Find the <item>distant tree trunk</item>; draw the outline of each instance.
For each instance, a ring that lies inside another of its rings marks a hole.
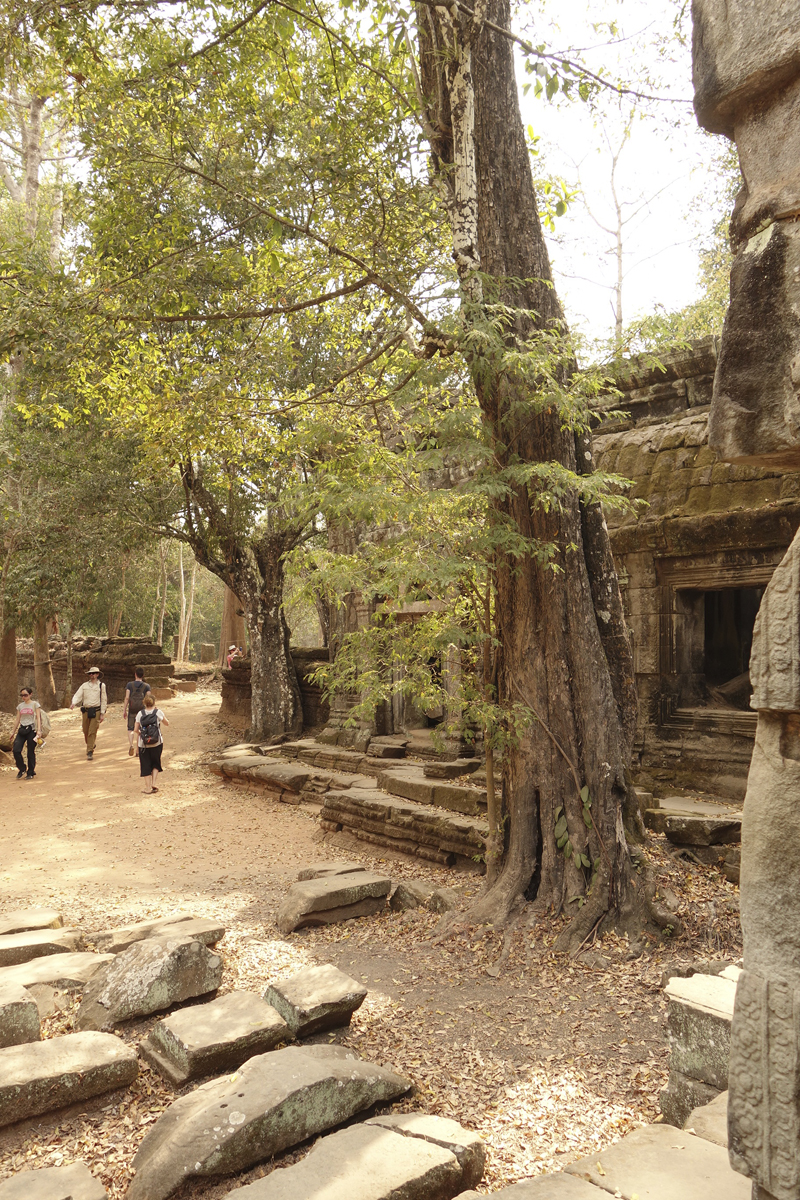
[[[14,712],[18,700],[18,678],[16,648],[16,631],[13,627],[4,631],[0,637],[0,712]]]
[[[231,589],[226,586],[223,603],[223,611],[221,625],[218,665],[225,666],[229,645],[244,646],[246,639],[246,625],[243,608],[241,602]]]
[[[62,702],[62,707],[69,707],[73,693],[73,636],[74,630],[71,618],[68,624],[66,643],[66,677],[63,697]]]
[[[50,659],[46,619],[37,619],[34,624],[34,672],[36,692],[36,698],[46,711],[50,711],[58,707],[55,687]]]
[[[192,569],[188,607],[185,624],[183,647],[182,648],[182,662],[190,661],[190,640],[195,592],[197,568],[197,563],[195,559]]]
[[[186,601],[185,582],[183,560],[183,545],[181,544],[179,548],[179,625],[176,644],[177,648],[176,657],[176,662],[182,662],[184,659],[184,648],[186,613]]]
[[[565,496],[561,509],[538,502],[536,484],[516,486],[497,502],[503,517],[528,538],[557,547],[552,565],[533,554],[521,562],[497,554],[497,623],[501,642],[500,699],[525,705],[537,715],[530,731],[503,758],[507,824],[504,852],[497,879],[469,911],[469,921],[503,921],[526,901],[573,918],[558,946],[572,950],[603,922],[635,927],[639,922],[622,819],[636,710],[632,655],[605,523],[598,509],[581,505],[576,494]],[[539,219],[517,93],[511,42],[462,11],[418,6],[423,87],[429,104],[426,121],[436,159],[446,167],[439,176],[453,227],[453,253],[465,296],[465,321],[472,321],[470,305],[484,304],[480,272],[493,278],[492,302],[518,310],[509,333],[509,345],[563,328],[563,314],[551,282],[550,266]],[[579,474],[592,467],[590,443],[562,427],[562,416],[555,406],[531,407],[529,386],[503,371],[500,354],[476,353],[470,363],[478,397],[500,468],[551,461]],[[509,0],[489,0],[482,12],[495,26],[509,28]],[[557,847],[556,825],[562,819],[569,844]]]
[[[161,598],[161,604],[159,614],[157,644],[163,647],[163,630],[166,610],[168,586],[167,569],[167,556],[169,544],[166,540],[162,540],[159,546],[160,570]]]

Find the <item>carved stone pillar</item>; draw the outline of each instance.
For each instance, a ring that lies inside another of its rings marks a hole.
[[[800,3],[796,0],[693,0],[693,64],[696,112],[701,126],[736,140],[744,183],[731,220],[732,263],[730,303],[720,347],[709,426],[710,443],[720,459],[765,466],[800,467]],[[744,939],[744,970],[737,989],[729,1071],[729,1151],[732,1167],[753,1180],[753,1200],[800,1200],[800,810],[800,531],[768,585],[755,626],[750,671],[758,725],[743,814],[740,906]]]

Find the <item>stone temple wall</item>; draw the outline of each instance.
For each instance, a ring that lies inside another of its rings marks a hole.
[[[110,702],[123,701],[126,683],[132,680],[135,666],[143,666],[146,680],[153,688],[168,688],[173,671],[171,659],[163,653],[161,647],[144,637],[88,637],[75,639],[73,645],[73,693],[86,678],[86,672],[91,665],[100,668]],[[51,663],[57,696],[60,702],[66,685],[67,665],[66,644],[61,638],[51,637],[49,643]],[[35,687],[33,639],[18,639],[17,650],[18,685]]]
[[[800,525],[800,472],[718,461],[708,442],[708,421],[718,341],[708,337],[691,349],[662,358],[663,370],[632,361],[618,379],[622,394],[612,404],[630,415],[627,419],[601,422],[593,437],[597,467],[633,479],[632,496],[647,504],[637,515],[609,515],[612,545],[634,643],[639,709],[637,748],[640,783],[660,789],[675,784],[743,798],[755,734],[756,716],[749,706],[747,667],[753,620],[764,589]]]
[[[305,730],[320,729],[328,722],[329,706],[323,697],[321,688],[310,680],[310,675],[320,665],[328,661],[328,649],[292,648],[291,652],[299,680],[303,713],[303,722]],[[231,669],[222,669],[222,697],[219,715],[238,728],[245,729],[250,721],[251,707],[250,658],[234,660]]]

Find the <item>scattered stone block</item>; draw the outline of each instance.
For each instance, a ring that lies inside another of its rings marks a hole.
[[[92,978],[84,993],[74,1020],[75,1028],[81,1030],[93,1029],[110,1030],[121,1022],[163,1010],[178,1002],[215,991],[220,985],[223,967],[221,958],[201,943],[189,937],[163,935],[135,943],[118,955]]]
[[[423,768],[423,773],[426,778],[435,779],[451,780],[478,771],[483,764],[480,758],[470,758],[451,761],[435,762],[427,762]]]
[[[392,1131],[368,1123],[349,1128],[321,1139],[301,1161],[283,1170],[275,1170],[265,1178],[229,1193],[241,1200],[308,1200],[312,1197],[327,1200],[449,1200],[462,1190],[463,1172],[454,1154],[439,1145],[418,1138],[405,1138]]]
[[[406,755],[406,750],[405,743],[400,743],[381,740],[383,739],[372,738],[367,746],[366,753],[367,757],[378,759],[404,759]]]
[[[390,1101],[409,1091],[411,1083],[391,1071],[360,1059],[337,1046],[290,1047],[250,1058],[236,1073],[202,1084],[189,1094],[173,1102],[147,1134],[132,1162],[136,1173],[128,1189],[125,1200],[164,1200],[187,1179],[228,1175],[246,1169],[343,1122],[372,1105]]]
[[[369,1126],[381,1126],[406,1137],[425,1140],[449,1150],[456,1158],[462,1170],[462,1187],[472,1187],[482,1180],[486,1158],[486,1147],[479,1135],[466,1129],[453,1120],[421,1113],[390,1114],[369,1119],[365,1124]]]
[[[56,930],[47,929],[4,935],[0,935],[0,968],[20,964],[42,956],[83,950],[85,944],[83,930],[76,928],[65,928]]]
[[[40,1019],[45,1019],[53,1015],[58,1011],[63,1011],[67,1006],[67,1001],[50,985],[42,983],[28,985],[25,991],[35,1000],[38,1010]]]
[[[685,816],[679,815],[667,815],[665,819],[665,835],[672,844],[705,847],[741,842],[741,818],[732,817]]]
[[[653,1125],[635,1130],[613,1146],[567,1165],[566,1171],[587,1181],[605,1192],[631,1199],[634,1193],[642,1200],[708,1200],[709,1196],[725,1196],[727,1200],[751,1200],[752,1182],[733,1171],[729,1164],[727,1152],[721,1147],[685,1132],[679,1132],[667,1125]]]
[[[715,976],[696,973],[688,979],[671,979],[664,991],[669,1003],[667,1017],[670,1048],[670,1067],[721,1090],[727,1088],[730,1034],[737,983],[723,975]]]
[[[30,908],[0,914],[0,936],[36,930],[61,928],[63,924],[61,915],[57,910],[46,908]]]
[[[145,922],[135,926],[107,931],[95,936],[95,943],[107,953],[117,954],[139,941],[158,936],[171,936],[189,937],[208,946],[216,945],[225,934],[225,927],[217,921],[201,918],[195,918],[188,914],[178,914],[179,920],[173,921],[167,918],[154,922]]]
[[[19,984],[5,984],[0,986],[0,1048],[18,1045],[41,1040],[41,1035],[39,1010],[33,996]]]
[[[728,1094],[727,1090],[722,1092],[709,1103],[693,1110],[688,1117],[684,1128],[697,1136],[728,1149]]]
[[[354,1012],[360,1007],[369,990],[330,964],[307,968],[288,979],[269,986],[264,994],[264,999],[279,1013],[295,1037],[304,1037],[326,1030],[348,1025]]]
[[[474,787],[461,786],[446,782],[439,782],[426,777],[421,767],[409,766],[382,771],[378,777],[379,786],[392,795],[396,795],[423,804],[446,809],[468,815],[476,815],[485,810],[487,801],[486,792]]]
[[[171,679],[170,684],[176,693],[194,693],[197,689],[197,682],[193,680],[183,679]]]
[[[99,1180],[92,1176],[87,1166],[81,1161],[67,1166],[28,1170],[24,1170],[0,1184],[0,1200],[107,1200],[107,1192]]]
[[[664,1120],[668,1125],[683,1128],[688,1118],[687,1115],[696,1109],[708,1105],[720,1094],[719,1090],[701,1081],[685,1075],[676,1069],[671,1069],[667,1088],[660,1094],[659,1103]]]
[[[453,911],[457,906],[458,900],[458,896],[452,889],[446,888],[440,888],[432,891],[427,903],[428,908],[433,912],[443,914]]]
[[[319,878],[328,878],[357,873],[365,871],[365,867],[361,864],[345,862],[329,862],[309,866],[301,869],[296,877],[299,882]]]
[[[434,890],[432,886],[422,881],[414,880],[404,880],[399,883],[391,894],[389,903],[392,910],[397,911],[407,911],[423,906],[427,906]]]
[[[205,1075],[232,1071],[248,1059],[274,1049],[280,1042],[292,1040],[286,1023],[271,1004],[251,993],[234,991],[205,1004],[182,1009],[159,1021],[139,1047],[141,1055],[176,1087]]]
[[[278,793],[288,792],[299,795],[313,778],[313,769],[291,762],[262,758],[258,761],[244,768],[240,767],[239,772],[240,777],[257,783],[266,790]]]
[[[200,663],[216,665],[217,655],[216,645],[212,643],[200,643]]]
[[[160,687],[156,686],[151,688],[152,693],[156,701],[165,701],[174,698],[176,693],[172,687]]]
[[[360,916],[371,915],[386,908],[386,898],[391,888],[391,879],[364,871],[340,877],[320,878],[296,883],[290,887],[276,919],[278,928],[283,935],[309,925],[336,923]]]
[[[116,1089],[129,1085],[139,1072],[135,1050],[116,1037],[105,1033],[86,1032],[0,1049],[0,1126],[5,1125]]]
[[[81,990],[98,970],[113,958],[113,955],[87,952],[75,952],[49,955],[34,959],[16,966],[0,968],[0,985],[7,983],[17,983],[25,987],[41,983],[46,984],[55,989],[72,991]]]

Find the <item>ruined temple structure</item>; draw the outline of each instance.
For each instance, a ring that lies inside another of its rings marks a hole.
[[[613,406],[629,414],[627,419],[601,423],[594,433],[597,467],[633,479],[632,496],[647,503],[637,514],[609,514],[612,546],[634,644],[639,713],[635,766],[639,784],[657,791],[680,785],[742,800],[756,732],[756,714],[751,710],[748,668],[755,617],[765,589],[800,524],[800,473],[779,463],[765,466],[719,462],[709,443],[709,415],[720,339],[707,337],[689,349],[662,356],[658,363],[631,360],[616,381],[623,395],[614,398]]]
[[[292,647],[291,652],[300,685],[304,730],[315,731],[325,726],[329,715],[329,707],[322,694],[322,689],[311,680],[310,676],[317,667],[328,661],[328,650],[324,648],[317,649]],[[250,657],[232,661],[232,667],[222,669],[222,692],[220,716],[242,732],[250,724],[251,710]]]
[[[89,666],[100,667],[110,703],[123,701],[126,684],[132,679],[136,665],[145,669],[145,679],[151,686],[167,695],[173,673],[172,662],[159,646],[146,637],[76,637],[73,641],[73,693],[84,680]],[[67,666],[67,646],[63,638],[51,637],[49,643],[51,664],[57,696],[60,702],[66,686]],[[35,687],[33,639],[17,639],[17,662],[19,686]]]
[[[718,357],[709,423],[711,448],[724,461],[765,470],[800,470],[800,6],[796,0],[694,0],[693,68],[696,111],[700,125],[736,140],[743,180],[730,225],[734,255],[729,306]],[[731,1166],[753,1181],[752,1200],[800,1200],[800,901],[796,865],[800,848],[800,532],[767,584],[754,628],[750,670],[757,729],[743,812],[740,907],[744,940],[743,972],[738,982],[732,1027],[729,1072],[728,1141]]]

